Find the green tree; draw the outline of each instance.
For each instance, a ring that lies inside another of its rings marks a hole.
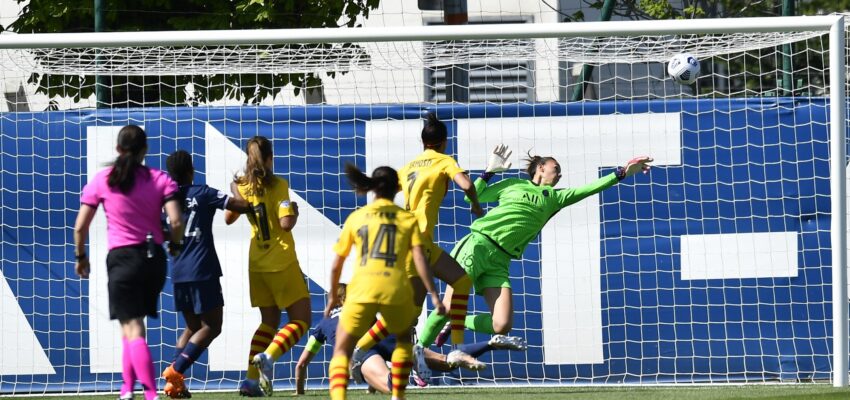
[[[105,31],[153,31],[172,30],[257,29],[355,27],[379,4],[378,0],[103,0]],[[320,78],[314,73],[292,73],[288,74],[228,74],[197,76],[108,76],[106,80],[110,96],[109,105],[115,107],[197,103],[235,97],[247,103],[257,103],[268,96],[277,94],[288,84],[293,84],[296,96],[304,88],[320,87]],[[15,0],[19,3],[26,3],[19,18],[6,28],[21,33],[94,32],[94,15],[93,0]],[[95,76],[48,75],[32,74],[29,81],[38,84],[38,91],[49,96],[66,96],[77,100],[91,96],[95,90]],[[344,47],[352,44],[317,44],[313,47]],[[191,83],[194,89],[193,98],[188,98],[184,88]]]

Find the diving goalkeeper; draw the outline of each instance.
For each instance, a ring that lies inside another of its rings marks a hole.
[[[507,170],[511,164],[508,160],[512,152],[506,146],[500,145],[495,148],[485,171],[474,183],[480,203],[499,202],[487,214],[472,223],[470,233],[460,240],[451,253],[472,280],[475,293],[484,297],[491,313],[470,315],[465,318],[465,328],[491,334],[506,334],[511,331],[513,318],[512,292],[509,276],[510,260],[520,258],[528,243],[536,237],[551,217],[561,209],[608,188],[620,181],[639,172],[648,173],[653,158],[643,156],[634,158],[615,171],[589,184],[576,188],[554,189],[561,177],[561,167],[553,157],[529,156],[526,171],[531,179],[508,178],[488,186],[488,182],[496,172]],[[430,346],[448,320],[447,316],[431,312],[419,338],[419,345]],[[447,286],[445,298],[451,298],[452,288]]]

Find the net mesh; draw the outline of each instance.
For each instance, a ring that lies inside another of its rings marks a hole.
[[[300,263],[309,280],[314,324],[321,319],[333,243],[346,216],[366,201],[352,194],[341,171],[347,161],[369,170],[380,165],[401,166],[422,151],[419,138],[424,111],[436,111],[450,126],[449,153],[476,176],[487,163],[487,150],[502,142],[514,148],[513,168],[495,179],[524,178],[522,154],[554,155],[564,169],[560,187],[578,187],[609,173],[635,155],[651,154],[658,164],[649,175],[634,178],[559,212],[510,269],[515,314],[512,333],[530,343],[526,352],[494,351],[481,356],[490,366],[484,372],[453,371],[431,381],[432,385],[483,384],[579,384],[828,381],[831,368],[828,136],[828,41],[823,31],[786,33],[467,41],[388,42],[278,46],[132,47],[85,49],[0,50],[4,99],[0,116],[0,176],[3,234],[0,244],[3,276],[0,393],[22,393],[114,391],[120,386],[120,336],[106,314],[105,219],[96,220],[89,246],[96,269],[88,282],[73,275],[72,230],[82,185],[113,156],[116,130],[127,123],[141,124],[149,134],[148,165],[163,168],[166,155],[179,148],[192,152],[199,182],[223,189],[244,164],[243,144],[256,134],[273,139],[276,173],[288,179],[303,213],[295,234]],[[248,343],[259,319],[247,293],[247,226],[231,227],[216,221],[214,232],[224,270],[225,317],[222,335],[188,373],[192,390],[233,390],[245,375]],[[162,294],[159,320],[148,319],[149,339],[158,372],[170,363],[184,321],[176,311],[170,281]],[[442,205],[436,239],[447,252],[467,234],[473,219],[460,191],[452,187]],[[666,60],[681,51],[696,55],[702,63],[702,77],[692,86],[677,85],[666,74]],[[304,347],[298,345],[275,365],[276,388],[293,385],[295,363]],[[309,387],[326,387],[330,349],[325,345],[307,371]],[[96,75],[101,75],[107,108],[96,109]],[[481,296],[469,302],[471,315],[489,311]],[[488,335],[467,333],[467,342],[490,340]]]

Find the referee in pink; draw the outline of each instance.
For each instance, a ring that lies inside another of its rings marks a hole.
[[[119,155],[111,165],[96,174],[82,190],[81,205],[74,229],[76,272],[81,278],[87,278],[91,272],[85,246],[90,224],[98,208],[102,203],[107,219],[108,245],[107,266],[110,318],[120,321],[123,339],[122,370],[123,383],[119,399],[132,399],[135,380],[139,380],[143,387],[145,400],[157,399],[156,382],[151,354],[146,342],[144,316],[158,318],[158,298],[164,284],[166,275],[166,256],[163,247],[164,235],[161,223],[161,214],[164,207],[170,223],[172,254],[179,253],[179,246],[183,236],[183,226],[177,185],[165,172],[142,165],[147,149],[147,139],[144,130],[134,125],[127,125],[119,131],[116,149]]]

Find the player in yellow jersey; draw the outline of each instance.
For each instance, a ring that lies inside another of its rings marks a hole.
[[[445,309],[435,291],[433,280],[423,249],[424,239],[415,216],[394,204],[392,199],[399,190],[397,171],[389,167],[378,167],[369,178],[350,163],[346,168],[346,173],[352,185],[360,195],[372,190],[376,197],[372,203],[353,212],[346,220],[334,250],[337,255],[333,261],[328,305],[325,310],[325,318],[338,303],[338,286],[343,264],[352,246],[356,247],[358,256],[353,276],[347,288],[346,301],[339,318],[334,354],[329,367],[331,400],[345,399],[348,381],[348,363],[357,340],[368,330],[378,313],[382,315],[389,333],[396,335],[398,343],[391,357],[392,399],[403,399],[409,376],[413,357],[410,331],[417,311],[413,305],[413,291],[406,270],[408,255],[412,258],[419,278],[431,296],[431,300],[438,312],[445,313]]]
[[[458,348],[464,343],[464,320],[466,316],[468,299],[472,283],[463,268],[447,253],[434,243],[434,231],[438,218],[440,206],[447,192],[451,180],[470,198],[471,210],[477,216],[483,215],[474,185],[464,169],[460,168],[456,160],[445,153],[447,146],[447,127],[433,113],[429,113],[421,134],[424,151],[399,170],[400,183],[405,199],[405,207],[417,217],[419,229],[424,238],[423,248],[428,262],[433,269],[435,276],[450,285],[452,289],[442,301],[448,311],[453,349],[447,356],[448,363],[454,367],[463,367],[475,370],[483,369],[485,365]],[[384,321],[379,319],[357,344],[352,367],[356,367],[362,361],[362,355],[389,334],[384,327]],[[414,292],[414,302],[420,313],[426,290],[418,278],[412,264],[408,259],[408,273]],[[426,382],[431,375],[419,344],[413,348],[416,355],[416,371]]]
[[[246,199],[253,206],[253,212],[248,215],[252,229],[251,243],[249,253],[249,285],[251,305],[260,309],[261,321],[251,340],[247,378],[240,386],[239,393],[245,396],[255,397],[272,395],[273,362],[280,356],[294,346],[306,332],[311,322],[309,293],[296,255],[292,232],[298,217],[297,205],[290,201],[288,181],[273,174],[273,156],[271,143],[266,137],[256,136],[248,141],[246,148],[248,158],[242,175],[236,176],[231,187],[234,197]],[[228,224],[234,223],[240,214],[226,210],[225,219]],[[282,309],[287,311],[289,322],[279,329]]]

